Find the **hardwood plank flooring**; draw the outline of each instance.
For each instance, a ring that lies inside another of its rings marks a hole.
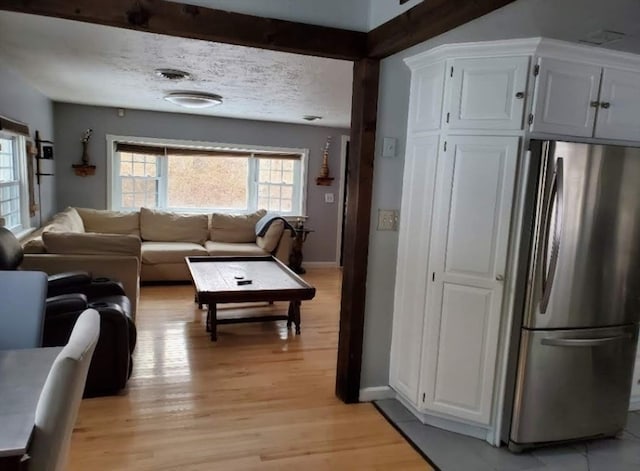
[[[134,357],[134,370],[127,392],[119,396],[83,400],[72,440],[69,469],[73,471],[130,470],[317,470],[422,470],[431,468],[370,404],[345,405],[334,396],[340,296],[340,270],[323,268],[309,270],[304,278],[317,288],[316,299],[302,304],[302,335],[296,336],[284,321],[220,326],[218,343],[212,343],[204,329],[204,314],[193,302],[193,288],[188,285],[143,287],[137,321],[138,343]],[[286,313],[287,303],[277,303],[273,306],[256,305],[251,312]],[[248,309],[229,305],[218,310],[221,316],[240,315]]]

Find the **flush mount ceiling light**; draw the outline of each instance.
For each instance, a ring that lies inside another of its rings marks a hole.
[[[160,68],[155,70],[155,74],[160,77],[165,79],[174,81],[181,80],[186,80],[191,78],[191,75],[187,72],[180,70],[174,69],[170,69]]]
[[[187,108],[203,108],[210,107],[222,104],[223,100],[221,96],[215,94],[196,92],[172,92],[163,97],[164,99],[174,104]]]
[[[313,121],[321,120],[323,118],[320,116],[310,115],[307,115],[303,116],[303,118],[304,120],[312,122]]]

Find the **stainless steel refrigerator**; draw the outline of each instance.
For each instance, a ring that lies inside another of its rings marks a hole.
[[[530,145],[529,198],[526,206],[525,249],[521,255],[521,304],[523,313],[515,366],[514,390],[509,439],[509,448],[514,451],[543,444],[584,438],[615,435],[623,429],[626,421],[637,342],[640,307],[640,148],[553,141],[532,140]]]

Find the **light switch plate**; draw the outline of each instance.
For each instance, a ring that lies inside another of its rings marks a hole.
[[[332,193],[325,193],[324,197],[325,201],[325,203],[334,203],[334,194]]]
[[[377,230],[382,231],[397,231],[398,227],[399,211],[395,210],[390,210],[378,209],[378,219]]]
[[[382,156],[386,158],[392,158],[396,157],[397,139],[389,137],[385,137],[383,141],[383,149]]]

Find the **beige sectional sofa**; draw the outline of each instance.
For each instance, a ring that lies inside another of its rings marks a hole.
[[[25,253],[24,269],[39,269],[51,274],[63,271],[82,270],[91,271],[94,276],[105,276],[120,280],[123,284],[127,293],[137,307],[140,281],[184,281],[190,279],[184,258],[188,256],[229,255],[259,255],[272,254],[287,265],[292,247],[293,235],[282,220],[275,220],[261,238],[256,236],[255,225],[265,214],[264,210],[244,215],[210,214],[182,214],[163,212],[145,208],[135,212],[121,212],[80,208],[68,208],[53,217],[49,222],[22,241]]]

